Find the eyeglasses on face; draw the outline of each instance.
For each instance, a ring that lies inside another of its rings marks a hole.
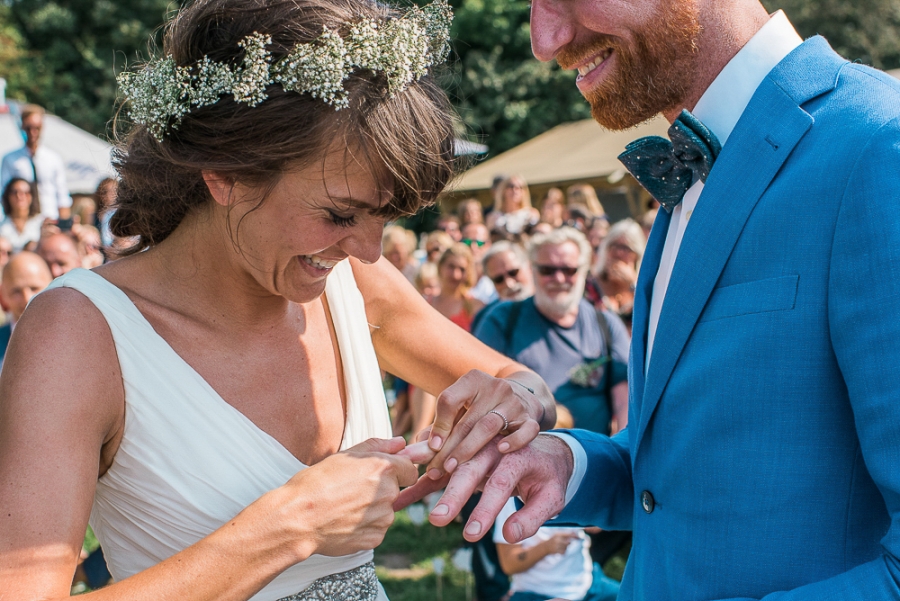
[[[536,265],[535,268],[539,275],[547,277],[555,275],[557,272],[561,272],[565,277],[570,278],[575,276],[579,269],[578,267],[550,265]]]
[[[477,240],[466,238],[461,238],[461,242],[471,247],[474,245],[478,247],[483,247],[487,242],[483,240]]]
[[[491,281],[495,284],[500,284],[504,282],[506,278],[510,278],[515,279],[518,275],[521,269],[515,268],[508,271],[496,275],[491,277]]]

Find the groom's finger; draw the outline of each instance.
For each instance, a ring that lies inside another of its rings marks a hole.
[[[413,463],[421,465],[426,464],[434,458],[435,453],[428,445],[428,440],[422,441],[408,445],[396,454],[409,458]]]
[[[482,495],[480,500],[474,509],[464,530],[464,538],[472,543],[481,538],[487,531],[516,489],[517,484],[522,475],[518,466],[521,464],[513,459],[501,459],[499,463],[484,485]],[[510,540],[509,542],[519,542]]]
[[[438,480],[434,480],[425,476],[423,476],[411,486],[402,490],[394,503],[393,507],[394,511],[399,511],[412,504],[419,501],[428,495],[441,489],[448,483],[450,476],[448,475]]]
[[[497,449],[495,443],[490,443],[473,458],[457,467],[450,478],[445,491],[430,515],[430,522],[436,526],[444,526],[455,518],[472,495],[493,469],[502,456]]]
[[[349,452],[368,453],[375,452],[393,454],[398,452],[405,447],[405,440],[400,436],[389,439],[370,438],[352,447],[343,452]]]
[[[560,492],[551,482],[543,482],[532,489],[530,494],[523,507],[514,513],[507,521],[503,529],[504,538],[511,543],[519,542],[534,535],[541,526],[551,518],[558,515],[565,508],[565,491]]]

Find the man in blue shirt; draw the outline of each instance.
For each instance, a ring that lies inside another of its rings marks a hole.
[[[604,434],[610,433],[612,420],[616,431],[624,426],[627,419],[627,362],[630,338],[624,324],[611,312],[598,313],[582,296],[591,252],[584,235],[573,228],[565,227],[535,236],[530,247],[530,257],[535,285],[535,296],[521,301],[503,302],[489,309],[473,333],[482,342],[534,370],[546,381],[558,402],[570,410],[576,427]]]

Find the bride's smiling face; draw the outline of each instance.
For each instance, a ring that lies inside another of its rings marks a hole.
[[[324,292],[326,279],[337,263],[351,256],[367,263],[377,262],[381,254],[381,239],[385,218],[375,212],[388,201],[390,192],[381,186],[368,168],[347,152],[332,152],[315,165],[286,172],[260,202],[264,190],[239,184],[217,186],[206,176],[214,197],[227,217],[234,250],[230,257],[234,266],[247,274],[262,289],[297,303],[311,302]]]

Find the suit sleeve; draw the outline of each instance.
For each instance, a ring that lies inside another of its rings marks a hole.
[[[890,519],[890,525],[881,540],[881,555],[842,574],[789,591],[773,593],[763,597],[764,601],[893,601],[900,599],[900,380],[897,376],[897,366],[900,361],[900,214],[897,209],[900,198],[900,122],[899,118],[884,126],[874,135],[858,159],[843,199],[834,236],[828,297],[829,321],[833,347],[848,391],[863,459],[871,477],[883,497]]]
[[[571,435],[585,451],[587,462],[584,478],[562,512],[547,525],[556,526],[597,526],[609,530],[631,530],[634,507],[634,495],[628,439],[628,428],[611,437],[580,429],[559,431]]]

